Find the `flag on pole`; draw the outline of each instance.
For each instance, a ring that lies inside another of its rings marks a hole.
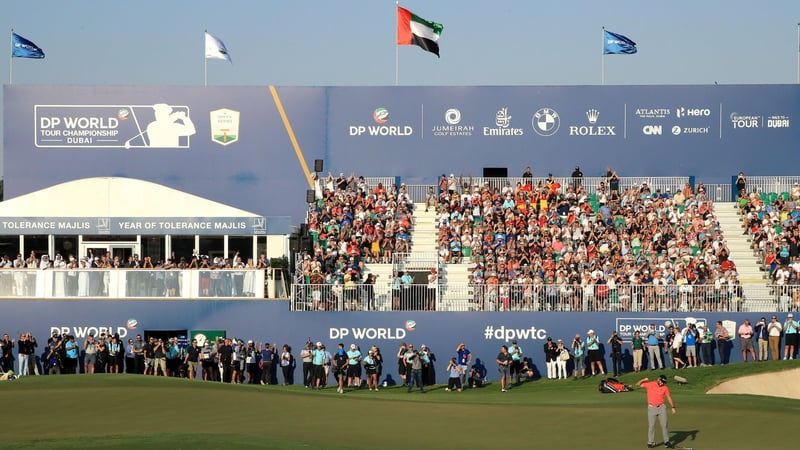
[[[224,43],[221,40],[205,31],[205,55],[206,59],[222,59],[232,63],[231,58]]]
[[[45,57],[43,50],[31,41],[21,36],[16,33],[12,32],[12,57],[30,58],[41,59]]]
[[[604,30],[604,54],[633,54],[637,53],[636,43],[627,37],[623,35]]]
[[[436,54],[439,58],[439,51],[438,40],[443,29],[442,24],[428,21],[414,14],[408,10],[398,6],[397,9],[397,45],[416,45],[427,51]]]

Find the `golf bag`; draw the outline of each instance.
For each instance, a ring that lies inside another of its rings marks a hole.
[[[608,378],[603,380],[599,383],[598,388],[599,392],[604,393],[611,393],[628,392],[634,390],[631,386],[625,384],[614,378]]]

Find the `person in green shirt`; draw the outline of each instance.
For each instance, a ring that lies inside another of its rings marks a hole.
[[[640,372],[642,365],[643,356],[644,348],[644,340],[641,338],[640,331],[636,330],[634,336],[631,341],[631,345],[633,352],[633,364],[634,372]]]
[[[713,349],[712,345],[714,337],[713,332],[707,324],[703,329],[701,341],[701,345],[702,361],[701,366],[713,365]]]

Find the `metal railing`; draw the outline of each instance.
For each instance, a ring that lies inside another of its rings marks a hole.
[[[746,189],[748,193],[752,192],[755,188],[759,193],[773,193],[780,194],[784,192],[790,192],[795,183],[800,183],[800,176],[746,176]],[[733,181],[730,186],[735,186],[735,177],[732,177]]]
[[[253,269],[193,270],[123,269],[49,269],[45,270],[27,269],[0,269],[0,298],[33,298],[40,299],[95,298],[121,299],[128,298],[264,298],[266,292],[271,291],[275,292],[277,286],[270,287],[268,282],[273,276],[265,277],[265,271]],[[283,281],[281,276],[277,281]]]
[[[717,288],[713,285],[654,286],[650,285],[618,285],[614,288],[604,285],[572,286],[568,285],[514,284],[477,285],[464,283],[441,283],[435,289],[422,284],[402,285],[390,282],[373,285],[353,284],[348,286],[337,284],[312,285],[304,284],[292,284],[290,309],[300,311],[320,310],[329,311],[393,311],[416,310],[447,311],[515,311],[550,312],[679,312],[683,313],[717,311],[744,312],[775,312],[800,311],[800,286],[748,286],[746,297],[741,286],[730,285]]]
[[[427,271],[433,268],[439,269],[440,265],[440,260],[437,252],[422,252],[398,253],[396,252],[392,254],[392,260],[391,262],[393,271],[402,272],[406,270],[413,271]]]
[[[707,198],[715,202],[731,202],[735,200],[732,197],[732,192],[730,184],[704,184],[706,194]]]

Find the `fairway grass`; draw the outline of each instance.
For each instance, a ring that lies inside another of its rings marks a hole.
[[[600,376],[581,380],[537,380],[501,393],[496,382],[484,388],[455,393],[445,391],[441,384],[430,388],[424,395],[395,386],[372,392],[366,389],[337,394],[334,387],[315,392],[299,386],[226,385],[185,380],[122,375],[28,377],[0,384],[0,403],[3,409],[4,448],[65,448],[180,449],[217,448],[421,449],[434,448],[482,449],[558,448],[563,449],[646,449],[646,402],[643,390],[617,394],[600,394],[596,389]],[[661,373],[668,375],[678,414],[670,416],[669,430],[680,446],[697,449],[762,449],[767,438],[795,428],[800,407],[796,400],[742,395],[705,395],[707,389],[728,378],[800,367],[800,361],[779,361],[760,364],[741,364],[676,371],[666,370],[623,375],[619,378],[629,385],[648,375],[651,379]],[[671,378],[676,373],[688,378],[688,385],[677,385]]]

